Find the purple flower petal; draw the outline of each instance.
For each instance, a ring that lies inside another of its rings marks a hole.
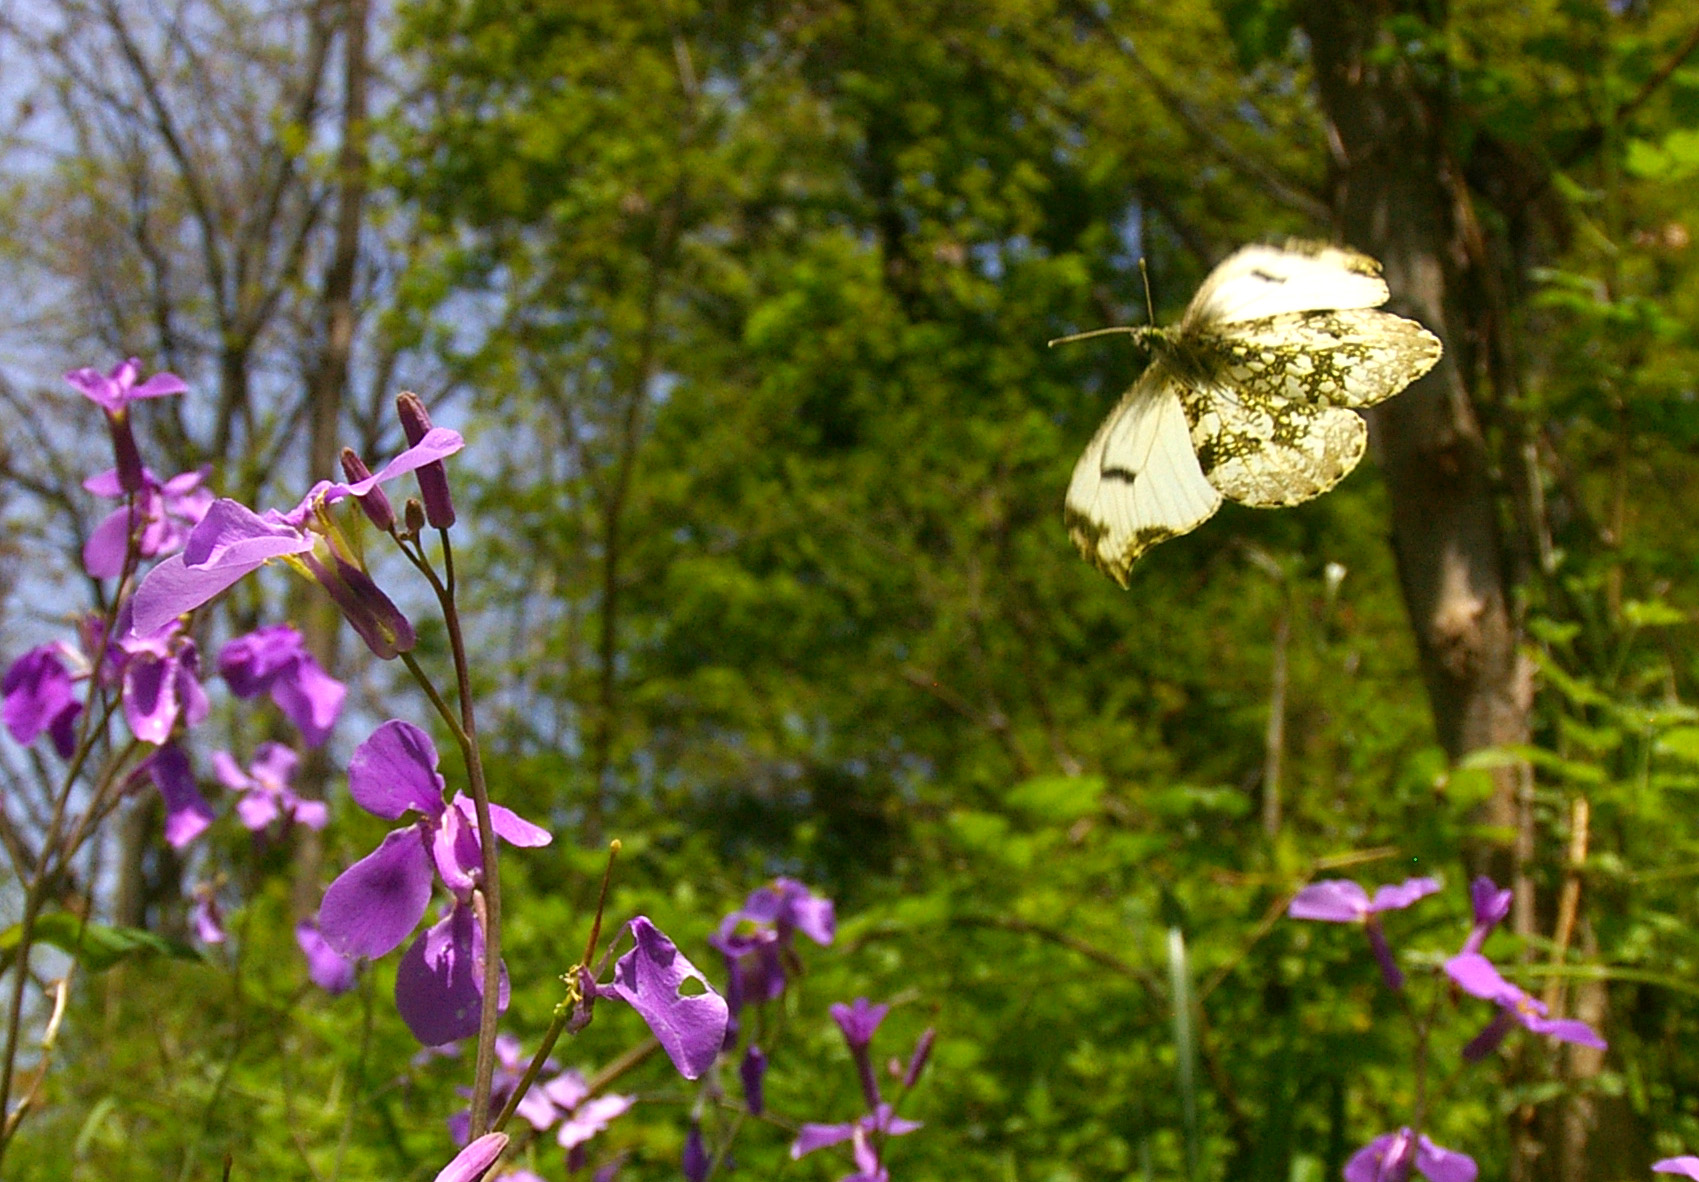
[[[1457,956],[1446,962],[1444,968],[1447,975],[1461,988],[1475,997],[1513,1006],[1524,995],[1522,991],[1505,980],[1486,958],[1476,953],[1466,953]]]
[[[408,949],[398,966],[395,993],[396,1008],[415,1037],[424,1045],[439,1045],[476,1034],[479,1026],[482,1001],[483,941],[470,908],[454,905],[447,916],[420,935]],[[497,1003],[499,1011],[507,1008],[509,988],[504,968]]]
[[[1471,882],[1471,901],[1474,918],[1473,927],[1461,951],[1465,953],[1477,953],[1494,928],[1508,916],[1513,901],[1513,892],[1508,889],[1500,890],[1491,879],[1481,875]]]
[[[279,677],[271,684],[271,698],[285,716],[301,731],[304,740],[310,748],[323,745],[338,718],[347,693],[346,686],[325,672],[309,654],[304,653],[288,674]]]
[[[209,827],[216,814],[200,794],[187,757],[174,743],[161,747],[143,766],[164,800],[166,811],[164,830],[167,842],[175,849],[182,849]]]
[[[1652,1165],[1651,1169],[1655,1172],[1683,1175],[1691,1179],[1699,1180],[1699,1156],[1684,1155],[1660,1160]]]
[[[302,921],[295,928],[297,943],[308,963],[309,977],[317,986],[333,996],[338,995],[352,988],[356,979],[356,963],[336,952],[324,938],[316,926],[309,921]]]
[[[1440,883],[1432,877],[1408,878],[1398,886],[1384,885],[1377,889],[1369,909],[1373,913],[1406,908],[1419,900],[1440,890]]]
[[[1343,1170],[1344,1182],[1402,1182],[1408,1175],[1414,1147],[1410,1129],[1406,1128],[1396,1133],[1387,1133],[1375,1138],[1356,1152],[1348,1161]]]
[[[705,978],[647,918],[639,915],[627,925],[637,945],[616,963],[613,983],[599,992],[621,998],[640,1013],[676,1067],[686,1079],[696,1079],[714,1062],[722,1045],[729,1014],[726,1002],[710,988]],[[700,983],[705,992],[688,997],[678,991],[687,979]]]
[[[508,1144],[508,1135],[499,1132],[485,1134],[462,1149],[436,1177],[435,1182],[478,1182],[500,1157]]]
[[[349,766],[349,789],[359,806],[379,817],[393,821],[412,808],[433,821],[440,820],[445,809],[443,798],[444,779],[437,773],[438,755],[429,737],[422,729],[401,720],[386,721],[356,750]]]
[[[1553,1019],[1524,1013],[1521,1017],[1522,1024],[1531,1031],[1562,1041],[1604,1050],[1608,1045],[1588,1023],[1575,1019]]]
[[[114,367],[110,374],[102,374],[97,370],[85,367],[68,372],[64,375],[65,380],[108,412],[118,413],[131,401],[187,392],[188,387],[176,374],[161,372],[138,385],[135,380],[139,375],[140,363],[138,358],[130,358]]]
[[[28,745],[68,713],[73,717],[81,709],[74,700],[73,681],[63,662],[59,645],[49,644],[30,650],[11,665],[0,682],[0,693],[5,697],[0,709],[0,718],[17,743]],[[61,750],[61,756],[68,756],[68,751]]]
[[[1438,1146],[1425,1135],[1418,1136],[1415,1161],[1416,1167],[1431,1182],[1475,1182],[1478,1171],[1475,1161],[1467,1155]]]
[[[549,831],[524,819],[505,807],[492,802],[490,806],[492,827],[497,835],[510,844],[519,847],[541,847],[551,843],[552,835]],[[466,811],[473,808],[473,802],[457,793],[456,804],[464,801]],[[468,815],[475,817],[475,813],[468,811]]]
[[[121,574],[128,553],[131,528],[131,510],[126,506],[113,511],[98,524],[85,542],[82,553],[85,568],[90,576],[97,579],[114,578]]]
[[[1306,886],[1294,897],[1286,913],[1290,918],[1347,923],[1361,922],[1369,913],[1369,898],[1363,887],[1351,880],[1322,880]]]
[[[333,948],[346,957],[373,959],[387,954],[402,942],[422,918],[429,903],[432,885],[431,863],[418,827],[410,827],[390,832],[376,850],[348,868],[327,889],[319,914],[319,927]]]
[[[852,1051],[863,1050],[869,1045],[875,1031],[889,1011],[888,1005],[870,1003],[866,997],[856,999],[852,1006],[834,1002],[829,1008],[830,1014],[841,1030]]]
[[[634,1105],[636,1098],[626,1095],[603,1095],[582,1103],[562,1125],[557,1135],[557,1141],[562,1148],[570,1149],[587,1141]]]
[[[823,1148],[841,1143],[854,1137],[856,1125],[852,1123],[831,1124],[805,1123],[801,1127],[789,1150],[790,1157],[795,1160]]]

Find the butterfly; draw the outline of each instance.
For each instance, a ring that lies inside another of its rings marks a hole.
[[[1366,425],[1356,410],[1389,398],[1429,371],[1443,353],[1440,340],[1416,322],[1377,309],[1390,296],[1377,262],[1361,253],[1321,243],[1291,242],[1284,247],[1253,245],[1241,249],[1210,272],[1175,328],[1114,328],[1081,335],[1126,331],[1153,356],[1150,364],[1107,417],[1075,466],[1065,500],[1064,522],[1082,555],[1125,587],[1132,564],[1155,544],[1190,531],[1214,514],[1224,497],[1254,507],[1287,507],[1327,492],[1358,464],[1366,445]]]

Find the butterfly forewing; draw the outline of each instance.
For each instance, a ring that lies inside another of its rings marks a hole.
[[[1389,294],[1377,263],[1369,257],[1347,249],[1316,243],[1292,243],[1285,249],[1268,246],[1245,246],[1211,271],[1188,306],[1180,325],[1182,332],[1205,330],[1216,325],[1310,310],[1375,307],[1385,302]]]
[[[1181,402],[1183,389],[1159,366],[1151,366],[1102,424],[1075,467],[1065,502],[1065,522],[1082,555],[1125,587],[1131,566],[1142,553],[1159,542],[1191,530],[1215,513],[1222,496],[1204,476],[1191,440],[1188,420]]]

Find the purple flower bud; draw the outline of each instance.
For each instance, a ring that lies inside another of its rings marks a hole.
[[[387,496],[379,486],[374,485],[368,493],[357,498],[364,512],[377,529],[387,532],[393,528],[396,518]],[[356,483],[366,480],[371,476],[370,470],[358,454],[351,448],[345,446],[340,454],[342,468],[349,482]]]
[[[1470,888],[1474,925],[1461,951],[1465,953],[1478,953],[1485,940],[1499,923],[1508,917],[1514,893],[1508,889],[1499,889],[1490,877],[1480,876],[1473,881]]]
[[[495,1164],[507,1147],[509,1137],[504,1133],[489,1133],[477,1139],[460,1151],[436,1177],[435,1182],[479,1182]]]
[[[881,1104],[876,1076],[869,1051],[869,1044],[876,1029],[888,1012],[889,1006],[872,1004],[865,998],[857,998],[853,1005],[833,1004],[830,1008],[831,1015],[842,1031],[858,1070],[868,1111],[877,1111]]]
[[[767,1057],[753,1042],[747,1049],[739,1068],[739,1075],[744,1091],[747,1112],[753,1116],[760,1116],[764,1110],[764,1076],[768,1067]]]
[[[918,1040],[903,1078],[903,1087],[905,1090],[914,1088],[928,1061],[935,1039],[935,1028],[927,1027]]]
[[[418,468],[416,474],[428,521],[435,529],[446,529],[452,526],[456,519],[444,465],[440,461]],[[397,411],[410,446],[417,444],[431,428],[431,420],[422,402],[415,393],[405,392],[397,396]]]
[[[687,1182],[704,1182],[709,1176],[712,1166],[712,1162],[705,1145],[699,1122],[693,1121],[686,1139],[682,1160],[682,1171]]]

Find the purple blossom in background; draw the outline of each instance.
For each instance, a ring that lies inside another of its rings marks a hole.
[[[865,1101],[870,1112],[876,1111],[882,1103],[869,1048],[872,1037],[889,1011],[889,1005],[874,1005],[864,998],[857,998],[851,1006],[835,1002],[828,1010],[843,1034],[857,1068]]]
[[[882,1103],[871,1113],[854,1122],[835,1124],[805,1123],[789,1150],[791,1158],[795,1160],[815,1151],[850,1140],[860,1131],[865,1137],[878,1139],[909,1134],[923,1127],[921,1123],[897,1117],[891,1105]]]
[[[1406,1127],[1397,1132],[1384,1134],[1374,1139],[1350,1158],[1343,1170],[1344,1182],[1406,1182],[1413,1167],[1431,1182],[1474,1182],[1478,1172],[1477,1164],[1467,1155],[1439,1147],[1425,1135],[1414,1135],[1410,1128]]]
[[[217,751],[212,756],[215,774],[225,787],[242,794],[235,808],[243,826],[253,832],[262,831],[280,817],[315,830],[323,829],[329,816],[325,802],[301,799],[289,786],[300,759],[293,750],[276,742],[265,742],[258,747],[248,772],[244,773],[229,752]]]
[[[505,1106],[520,1082],[530,1059],[524,1055],[521,1042],[511,1034],[499,1034],[495,1044],[496,1064],[492,1078],[488,1115],[493,1119]],[[546,1130],[557,1118],[555,1107],[541,1089],[542,1077],[540,1073],[538,1081],[516,1108],[516,1114],[525,1119],[538,1131]],[[448,1123],[451,1135],[457,1144],[465,1144],[470,1135],[471,1115],[469,1109],[463,1109],[449,1118]],[[545,1062],[544,1072],[559,1072],[558,1063],[551,1059]],[[461,1088],[459,1094],[470,1097],[471,1089]]]
[[[139,384],[140,359],[131,358],[116,366],[108,375],[87,367],[64,374],[66,381],[103,409],[113,443],[119,483],[125,493],[139,493],[144,486],[144,469],[128,415],[128,406],[133,401],[183,393],[187,390],[186,384],[173,373],[161,372]]]
[[[1504,979],[1487,959],[1477,953],[1463,953],[1447,962],[1444,970],[1458,986],[1471,995],[1494,1002],[1501,1007],[1500,1014],[1463,1050],[1464,1057],[1472,1061],[1485,1057],[1499,1045],[1513,1024],[1519,1024],[1534,1032],[1563,1041],[1605,1050],[1607,1044],[1587,1023],[1574,1019],[1549,1019],[1546,1005]]]
[[[201,796],[187,757],[176,744],[171,743],[161,747],[137,769],[136,776],[147,775],[160,793],[166,809],[164,832],[167,842],[175,849],[181,849],[201,834],[214,821],[214,811]]]
[[[222,911],[211,886],[204,884],[196,888],[194,895],[195,901],[193,920],[197,938],[204,944],[218,944],[226,941],[226,933],[222,924]]]
[[[577,1172],[585,1164],[585,1144],[632,1107],[635,1097],[620,1095],[590,1097],[588,1084],[577,1070],[562,1071],[553,1059],[546,1061],[534,1085],[514,1110],[540,1134],[559,1123],[557,1143],[568,1152],[568,1173]],[[522,1079],[529,1062],[517,1038],[506,1034],[498,1036],[495,1048],[498,1062],[492,1081],[489,1111],[492,1117],[504,1108]],[[464,1109],[449,1118],[450,1133],[457,1143],[465,1143],[470,1131],[470,1110]],[[470,1089],[460,1089],[462,1095],[470,1096]]]
[[[636,946],[616,962],[612,984],[595,986],[599,996],[620,998],[637,1010],[681,1074],[694,1081],[713,1064],[723,1045],[730,1015],[726,1001],[709,986],[705,977],[648,918],[638,915],[627,924]],[[679,992],[686,980],[699,982],[704,992],[687,996]]]
[[[274,703],[301,732],[308,747],[319,747],[330,735],[346,698],[346,687],[323,670],[306,647],[301,634],[287,624],[266,627],[231,640],[219,651],[219,671],[237,698],[248,699],[267,691]]]
[[[420,814],[416,823],[388,834],[376,850],[348,868],[328,887],[319,912],[319,927],[333,948],[347,957],[375,959],[393,950],[413,931],[429,906],[433,877],[439,877],[455,897],[452,906],[439,922],[426,930],[404,954],[396,979],[396,1002],[404,1020],[420,1042],[433,1046],[475,1033],[482,996],[484,938],[471,909],[471,897],[482,876],[482,853],[470,800],[458,792],[451,803],[443,800],[444,781],[436,771],[438,756],[427,734],[414,725],[394,720],[382,724],[356,751],[349,767],[350,794],[364,810],[389,821],[412,811]],[[489,807],[495,834],[512,844],[529,848],[550,843],[550,834],[493,802]],[[504,969],[498,1009],[506,1007],[507,987]]]
[[[141,632],[156,630],[173,617],[195,610],[271,560],[282,560],[321,584],[370,649],[385,660],[411,648],[415,639],[406,618],[373,582],[331,518],[329,507],[343,497],[363,495],[382,483],[458,452],[464,445],[459,433],[437,428],[368,479],[350,484],[321,482],[289,513],[269,509],[262,515],[230,499],[218,499],[188,536],[183,551],[164,560],[145,579],[136,593],[135,626]]]
[[[487,1133],[462,1149],[436,1177],[434,1182],[479,1182],[505,1151],[509,1138],[505,1133]]]
[[[110,513],[91,533],[83,548],[83,561],[88,574],[96,579],[115,578],[122,574],[132,533],[138,531],[138,557],[148,560],[181,550],[190,530],[203,519],[215,498],[204,485],[205,470],[182,473],[162,483],[149,468],[142,468],[142,487],[136,492],[134,508],[124,505]],[[85,480],[83,488],[101,498],[120,499],[127,497],[116,468]],[[132,511],[140,529],[132,530]]]
[[[0,718],[13,738],[23,746],[32,743],[44,732],[48,733],[60,757],[68,760],[75,748],[75,725],[82,708],[75,699],[72,678],[64,663],[62,645],[48,644],[31,650],[13,662],[0,681],[0,694],[4,695],[0,710]]]
[[[1651,1168],[1654,1172],[1682,1175],[1691,1179],[1699,1180],[1699,1156],[1684,1155],[1665,1159],[1655,1162]]]
[[[1402,989],[1404,976],[1386,939],[1378,917],[1381,912],[1405,908],[1440,889],[1438,881],[1430,877],[1408,878],[1403,884],[1381,886],[1371,898],[1363,887],[1351,880],[1322,880],[1305,887],[1293,899],[1286,912],[1291,918],[1362,925],[1386,984],[1394,990]]]
[[[556,1142],[568,1152],[568,1170],[573,1173],[583,1167],[586,1143],[634,1105],[635,1096],[613,1094],[590,1097],[587,1083],[579,1072],[569,1069],[543,1085],[542,1091],[563,1120],[557,1132]]]
[[[1514,893],[1508,889],[1500,889],[1489,877],[1479,876],[1471,884],[1470,892],[1474,920],[1472,929],[1462,949],[1462,953],[1478,953],[1488,935],[1509,915]]]
[[[727,969],[726,999],[733,1017],[746,1005],[776,1000],[783,992],[787,982],[786,961],[790,956],[794,933],[800,931],[821,946],[830,945],[835,937],[835,909],[831,900],[815,895],[799,881],[782,877],[748,895],[744,907],[727,915],[708,943],[724,956]],[[736,1026],[728,1027],[728,1047],[736,1040]]]
[[[121,612],[116,651],[111,654],[120,671],[123,712],[130,729],[138,740],[160,746],[169,740],[179,720],[189,727],[199,725],[209,714],[210,704],[199,680],[199,650],[175,619],[151,634],[125,633]]]
[[[324,938],[315,924],[308,919],[296,924],[295,932],[297,943],[307,961],[309,977],[318,987],[333,996],[343,993],[352,988],[356,980],[356,962],[336,952]]]

